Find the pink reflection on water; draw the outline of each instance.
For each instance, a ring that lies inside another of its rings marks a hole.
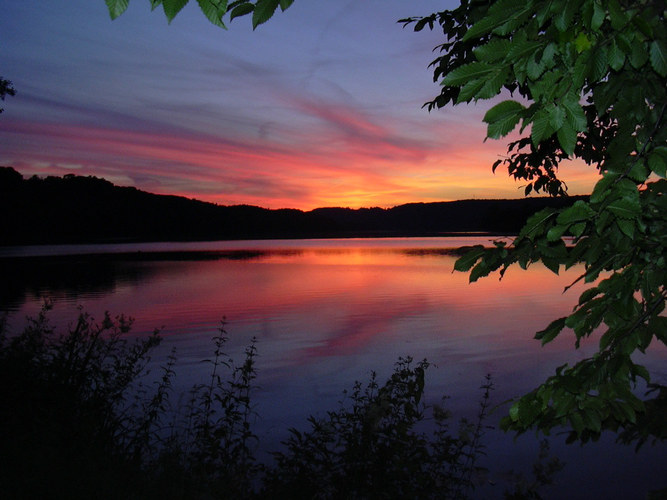
[[[241,253],[216,260],[178,260],[130,261],[123,265],[142,270],[138,279],[119,279],[99,292],[58,296],[53,314],[56,322],[72,321],[78,303],[100,319],[104,310],[135,316],[134,334],[139,335],[164,325],[163,356],[177,346],[179,390],[204,380],[210,366],[199,362],[211,356],[211,339],[224,315],[230,339],[225,350],[238,361],[252,336],[258,338],[256,411],[262,416],[260,441],[278,445],[290,426],[301,427],[307,416],[335,408],[343,389],[350,388],[354,380],[367,380],[370,370],[377,370],[382,381],[398,357],[409,355],[436,363],[427,376],[430,401],[438,401],[443,393],[451,396],[448,406],[457,415],[475,415],[479,384],[487,373],[494,374],[494,404],[530,390],[554,372],[555,367],[588,356],[596,347],[598,338],[590,338],[575,352],[573,333],[565,331],[557,340],[543,347],[532,337],[552,320],[570,313],[585,285],[580,283],[563,293],[582,271],[574,268],[557,276],[540,266],[510,269],[502,281],[493,276],[469,285],[467,273],[452,272],[455,257],[438,249],[481,241],[468,241],[446,246],[444,239],[398,240],[336,240],[312,242],[229,242],[223,250]],[[666,383],[664,367],[667,349],[653,345],[641,360],[658,382]],[[29,293],[29,300],[10,320],[15,323],[24,315],[37,313],[40,298]],[[515,449],[502,440],[495,445],[502,454]],[[199,244],[205,250],[219,250],[220,242]]]
[[[281,251],[262,249],[266,242],[231,242],[236,250],[249,250],[254,245],[264,252],[247,259],[192,260],[143,262],[139,265],[149,270],[147,279],[117,283],[112,293],[79,297],[75,302],[99,316],[106,309],[134,316],[136,334],[164,326],[163,335],[179,344],[189,356],[202,356],[221,319],[225,316],[233,345],[244,345],[251,336],[258,336],[264,364],[273,370],[318,363],[323,359],[356,356],[386,364],[397,351],[431,359],[481,364],[494,372],[534,364],[534,353],[549,359],[562,353],[570,360],[583,356],[587,349],[573,353],[573,339],[567,331],[555,342],[543,348],[531,337],[551,320],[569,313],[584,287],[579,284],[563,295],[564,288],[576,279],[580,270],[574,269],[557,276],[539,265],[526,272],[512,268],[501,282],[493,276],[468,285],[467,273],[452,272],[455,257],[436,250],[443,240],[396,240],[334,240],[309,242],[272,242]]]

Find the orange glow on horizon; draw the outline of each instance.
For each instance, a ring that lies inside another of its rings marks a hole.
[[[15,153],[14,167],[25,176],[77,174],[102,177],[118,185],[134,187],[159,194],[178,195],[224,205],[250,204],[267,208],[293,208],[307,210],[321,207],[386,208],[413,202],[433,202],[473,199],[523,198],[523,183],[517,182],[501,171],[491,173],[491,165],[503,151],[504,145],[501,141],[478,142],[477,135],[467,139],[457,137],[457,144],[412,143],[382,136],[383,129],[365,123],[357,117],[347,117],[337,110],[331,116],[348,127],[358,129],[369,135],[370,145],[364,145],[359,138],[349,139],[346,147],[334,153],[329,145],[319,145],[309,137],[308,144],[252,143],[200,135],[180,136],[27,122],[13,123],[10,127],[0,123],[0,130],[17,138],[24,143],[38,138],[47,143],[29,155]],[[579,162],[563,163],[561,176],[568,183],[570,194],[585,194],[590,192],[598,176],[594,169]]]

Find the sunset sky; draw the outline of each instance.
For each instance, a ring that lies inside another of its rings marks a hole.
[[[176,194],[222,204],[250,204],[265,207],[310,209],[324,206],[389,207],[409,202],[522,196],[522,185],[508,178],[505,171],[491,172],[491,163],[505,153],[505,141],[484,141],[485,131],[481,118],[492,102],[428,112],[420,106],[440,92],[427,65],[435,56],[431,49],[442,41],[442,33],[403,29],[397,19],[454,7],[453,0],[383,0],[351,1],[297,0],[289,10],[276,16],[253,32],[248,18],[235,19],[227,32],[208,23],[193,0],[169,26],[162,12],[150,12],[148,0],[133,0],[127,12],[112,23],[103,0],[69,0],[65,2],[5,2],[0,20],[0,76],[12,80],[18,93],[3,103],[5,110],[0,117],[0,165],[15,167],[23,176],[76,174],[103,177],[117,184],[163,194]],[[572,194],[589,193],[595,179],[591,167],[569,162],[560,171]]]

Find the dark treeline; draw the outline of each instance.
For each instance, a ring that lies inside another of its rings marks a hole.
[[[119,187],[103,179],[69,174],[63,177],[25,178],[11,167],[0,167],[0,245],[25,244],[136,241],[170,241],[241,239],[396,236],[422,236],[464,232],[516,234],[529,215],[546,206],[562,206],[572,204],[579,197],[559,198],[530,198],[514,200],[469,200],[450,202],[406,204],[389,209],[375,208],[350,209],[344,208],[320,208],[306,212],[294,209],[271,210],[249,205],[222,206],[177,196],[151,194],[132,187]]]

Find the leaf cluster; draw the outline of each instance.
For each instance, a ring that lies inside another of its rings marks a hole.
[[[232,1],[226,0],[197,0],[198,5],[207,19],[216,26],[227,29],[223,19],[229,14],[229,22],[235,18],[252,14],[252,23],[253,29],[269,20],[279,7],[284,12],[295,0],[236,0]],[[169,24],[185,6],[189,0],[150,0],[152,10],[161,5]],[[110,15],[113,20],[125,12],[129,4],[129,0],[105,0]]]
[[[518,98],[499,102],[485,114],[488,138],[501,138],[519,126],[521,133],[530,127],[530,136],[510,143],[509,156],[494,163],[494,170],[501,164],[507,167],[511,176],[528,182],[525,192],[544,191],[552,195],[565,194],[566,186],[557,177],[558,164],[565,158],[580,158],[602,171],[609,169],[609,150],[629,155],[636,146],[626,137],[635,131],[632,125],[642,122],[644,134],[636,138],[641,145],[656,123],[665,99],[665,88],[667,43],[664,27],[664,6],[659,2],[644,0],[638,2],[589,0],[582,2],[571,0],[502,0],[495,2],[484,0],[465,0],[457,9],[435,13],[430,16],[400,20],[406,25],[413,24],[416,31],[439,24],[447,41],[435,48],[441,53],[431,64],[434,70],[434,80],[442,84],[441,94],[425,105],[430,110],[452,104],[469,103],[509,94]],[[664,172],[661,161],[657,172]]]
[[[535,336],[545,345],[566,329],[573,331],[576,348],[585,337],[597,336],[600,349],[590,358],[560,369],[537,389],[516,402],[504,422],[505,428],[521,432],[533,427],[546,432],[559,425],[571,428],[573,439],[596,439],[604,428],[622,432],[642,442],[650,436],[663,440],[667,435],[667,420],[661,400],[643,400],[636,394],[640,387],[654,389],[653,393],[664,394],[632,354],[646,351],[652,343],[667,344],[667,321],[664,315],[666,290],[667,208],[665,195],[667,163],[667,129],[664,125],[667,106],[667,34],[664,2],[616,0],[469,0],[454,10],[403,21],[418,30],[439,25],[447,39],[433,65],[435,80],[442,83],[442,93],[426,106],[430,108],[507,96],[484,114],[488,138],[502,138],[517,128],[528,134],[509,144],[507,157],[494,163],[493,169],[505,164],[511,176],[528,182],[524,192],[545,191],[552,195],[565,195],[567,186],[556,175],[563,159],[580,159],[601,172],[590,199],[559,210],[547,209],[534,214],[511,244],[499,240],[491,249],[475,247],[455,264],[458,271],[469,271],[471,282],[498,270],[501,277],[512,263],[524,268],[538,261],[557,274],[561,268],[583,269],[578,280],[589,284],[570,315],[556,320]],[[641,429],[638,422],[653,422]]]

